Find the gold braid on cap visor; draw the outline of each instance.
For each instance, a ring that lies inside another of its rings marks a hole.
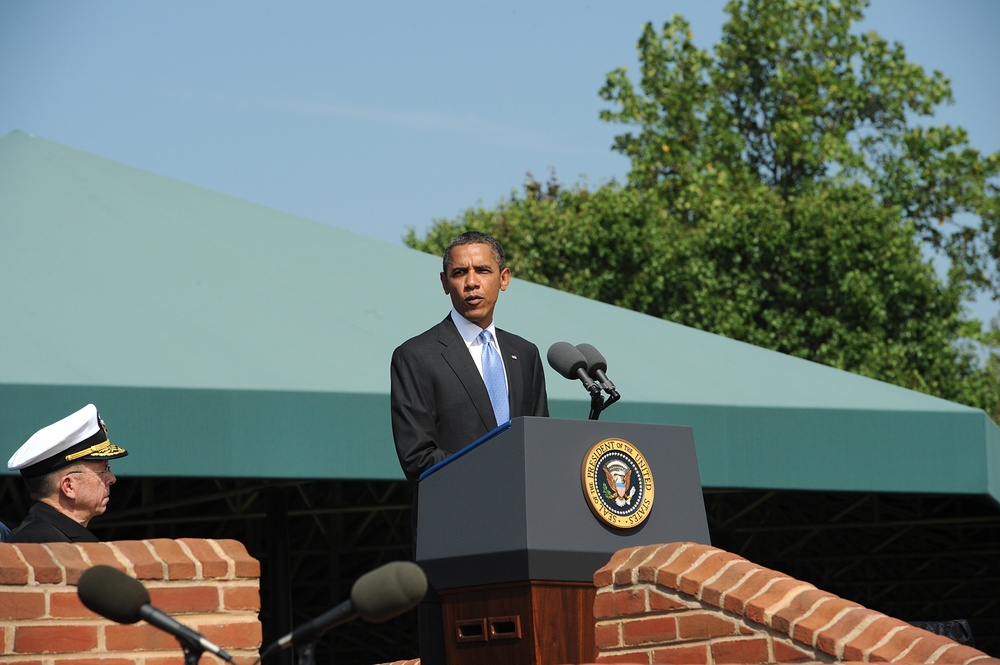
[[[65,460],[69,462],[106,449],[112,446],[109,440],[105,440],[104,442],[96,444],[90,447],[65,456]]]

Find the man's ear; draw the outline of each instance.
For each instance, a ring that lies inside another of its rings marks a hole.
[[[71,499],[75,498],[76,490],[76,481],[71,474],[64,474],[59,481],[59,489],[62,494]]]
[[[510,283],[511,273],[509,268],[505,267],[501,272],[500,277],[500,290],[505,291]]]
[[[447,278],[444,272],[440,272],[440,277],[441,283],[445,294],[450,296],[450,292]]]

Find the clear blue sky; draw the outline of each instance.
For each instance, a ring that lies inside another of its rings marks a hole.
[[[561,181],[597,184],[626,175],[628,162],[609,148],[620,129],[597,119],[605,104],[597,95],[609,70],[636,64],[635,42],[645,21],[659,26],[675,12],[688,18],[702,47],[716,43],[725,17],[722,0],[509,0],[493,3],[441,0],[414,2],[308,0],[296,1],[212,0],[1,0],[0,5],[0,136],[16,129],[150,171],[398,244],[408,226],[424,231],[434,219],[449,218],[476,204],[492,205],[522,185],[527,171],[545,180],[553,169]],[[1000,149],[1000,38],[1000,0],[874,0],[862,27],[903,43],[911,60],[951,78],[956,102],[939,113],[939,120],[968,128],[973,146],[989,153]]]

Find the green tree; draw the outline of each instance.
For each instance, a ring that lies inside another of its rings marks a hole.
[[[939,252],[955,270],[948,276],[968,289],[967,296],[978,290],[1000,302],[1000,194],[996,183],[1000,170],[1000,152],[984,156],[968,145],[967,133],[959,127],[922,125],[939,105],[953,101],[949,81],[938,71],[928,75],[920,66],[907,61],[903,45],[887,43],[875,33],[853,34],[850,27],[862,19],[867,0],[740,0],[726,5],[730,17],[714,56],[694,46],[688,22],[677,15],[658,32],[647,23],[639,41],[640,78],[637,88],[623,67],[610,73],[600,95],[615,107],[601,112],[602,119],[637,129],[616,137],[614,149],[631,158],[630,184],[657,192],[675,212],[695,218],[718,198],[755,180],[767,184],[786,199],[815,183],[863,183],[881,205],[898,207],[928,251]]]
[[[624,69],[612,71],[600,95],[615,106],[601,115],[632,130],[616,138],[614,147],[632,160],[629,182],[589,189],[530,179],[522,196],[514,193],[493,209],[470,209],[454,221],[436,221],[424,240],[409,231],[407,245],[438,254],[458,230],[480,228],[504,238],[516,276],[985,409],[1000,420],[1000,334],[962,316],[962,306],[977,289],[997,297],[1000,230],[996,181],[1000,156],[983,156],[969,146],[963,129],[915,124],[951,97],[947,80],[906,61],[902,46],[849,31],[867,3],[857,0],[744,0],[728,4],[730,18],[714,56],[694,46],[687,22],[676,16],[658,32],[647,24],[638,43],[641,70],[637,88]],[[947,264],[943,275],[929,259],[936,251]]]

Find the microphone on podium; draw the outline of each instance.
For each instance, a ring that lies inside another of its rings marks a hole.
[[[606,372],[608,368],[607,362],[604,357],[593,345],[583,343],[575,346],[583,355],[587,363],[587,372],[603,389],[615,402],[621,398],[615,386],[607,376]]]
[[[78,595],[82,603],[90,610],[117,623],[130,624],[142,620],[176,637],[186,652],[190,650],[199,654],[206,651],[232,664],[232,657],[221,648],[193,629],[177,621],[165,613],[151,605],[149,593],[141,582],[114,568],[104,565],[96,565],[83,572],[78,582]]]
[[[402,614],[416,606],[425,596],[428,584],[426,576],[420,567],[412,562],[396,561],[384,565],[361,576],[354,584],[349,598],[318,617],[295,629],[267,647],[261,654],[261,661],[274,652],[296,645],[311,643],[327,630],[357,618],[373,623],[382,623]]]
[[[587,344],[572,345],[566,342],[556,342],[548,349],[547,358],[550,366],[563,376],[571,380],[579,379],[591,395],[591,407],[589,419],[597,420],[604,409],[620,399],[617,389],[606,375],[607,363],[603,356],[593,345]],[[605,401],[602,396],[602,390],[610,397]]]
[[[547,353],[547,359],[551,367],[564,377],[571,380],[579,379],[591,395],[600,395],[601,389],[593,380],[587,371],[587,359],[580,350],[567,342],[556,342],[549,349]]]

